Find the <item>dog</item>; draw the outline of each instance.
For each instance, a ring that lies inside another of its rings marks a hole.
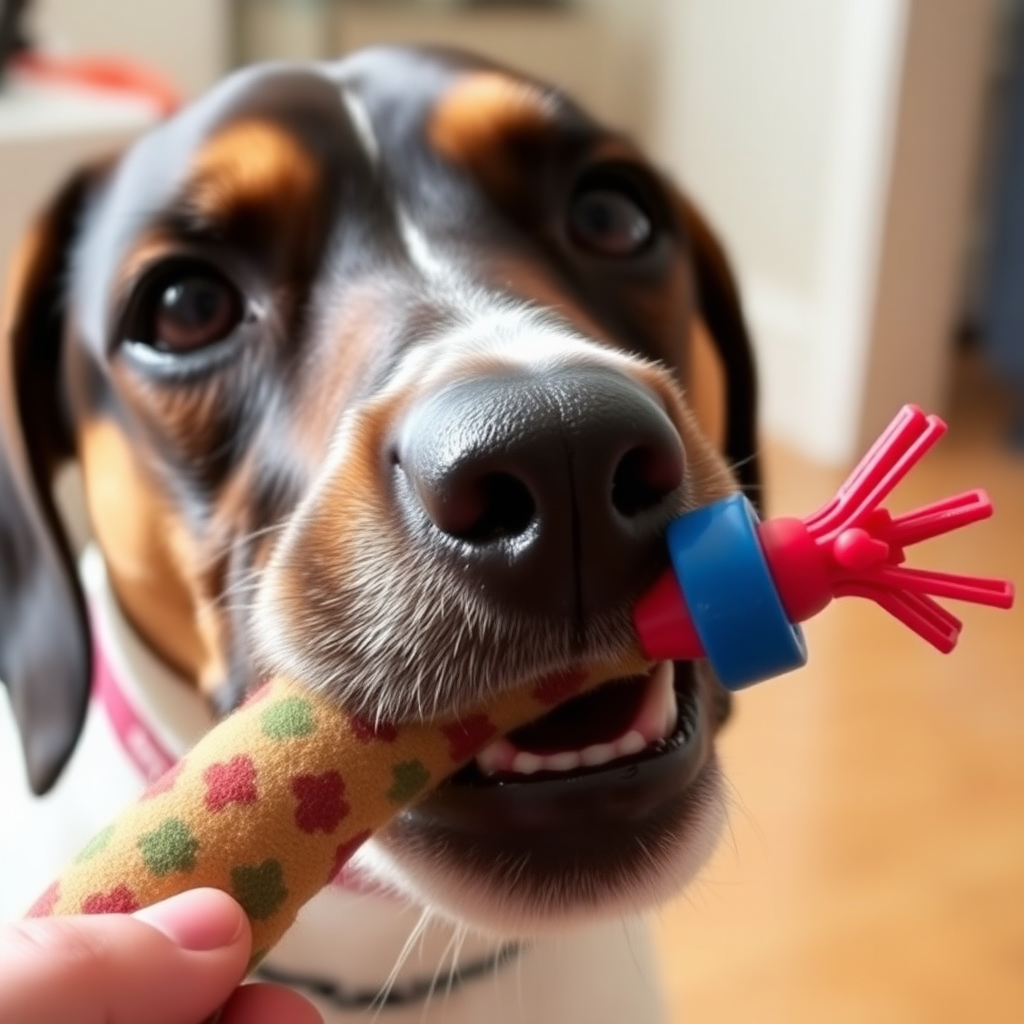
[[[755,367],[731,265],[707,219],[626,137],[601,125],[558,90],[481,59],[441,49],[374,48],[325,65],[263,65],[239,71],[116,157],[79,170],[39,218],[14,266],[0,349],[0,668],[9,699],[0,709],[0,911],[18,915],[84,842],[269,672],[296,677],[369,715],[399,721],[445,713],[542,675],[616,656],[633,643],[629,608],[667,564],[663,530],[673,516],[742,489],[757,497]],[[309,905],[262,971],[313,996],[328,1020],[346,1021],[376,1007],[391,1021],[652,1023],[666,1018],[643,914],[682,889],[713,849],[724,812],[713,742],[729,700],[704,665],[660,663],[648,677],[616,681],[500,741],[365,846],[351,869]],[[55,474],[69,462],[79,465],[93,541],[79,564],[52,493]]]

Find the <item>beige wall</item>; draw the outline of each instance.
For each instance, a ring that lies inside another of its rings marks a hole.
[[[222,74],[227,65],[229,50],[228,14],[230,0],[57,0],[40,0],[35,21],[43,38],[84,52],[127,55],[158,68],[188,94],[193,95],[205,89]]]
[[[945,404],[952,370],[951,341],[964,305],[966,256],[972,240],[972,203],[980,170],[985,93],[991,79],[999,3],[995,0],[917,0],[912,4],[903,65],[898,122],[880,251],[858,442],[863,445],[886,422],[897,391],[918,402],[931,402],[940,411]]]
[[[741,247],[744,263],[770,268],[778,287],[797,291],[817,288],[820,268],[818,227],[824,215],[832,117],[837,97],[835,65],[843,29],[843,2],[804,0],[780,2],[686,1],[665,8],[667,33],[661,55],[660,144],[665,155],[702,201],[713,208],[722,230]]]
[[[595,0],[570,10],[544,11],[502,8],[472,10],[411,8],[402,4],[339,3],[333,16],[316,17],[305,5],[288,6],[262,0],[243,0],[242,51],[248,59],[328,57],[383,43],[440,44],[477,52],[563,87],[601,117],[642,135],[648,107],[640,49],[651,21],[648,10],[661,0],[635,0],[635,10],[625,30],[619,18],[607,16],[604,4],[625,11],[619,0]]]
[[[654,137],[657,150],[708,209],[736,258],[761,357],[765,426],[820,462],[847,463],[907,400],[942,412],[968,225],[968,186],[977,158],[981,103],[997,0],[665,0],[656,44],[659,73]]]

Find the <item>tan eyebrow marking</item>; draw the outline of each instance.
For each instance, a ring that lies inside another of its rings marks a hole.
[[[322,187],[322,173],[313,155],[283,128],[263,120],[249,119],[231,124],[204,143],[198,151],[175,207],[186,223],[202,225],[204,232],[230,230],[234,221],[246,230],[254,224],[263,228],[279,247],[300,243],[316,220],[313,216]],[[175,218],[168,223],[160,222],[139,235],[119,264],[116,285],[121,292],[151,265],[181,248],[180,226]]]
[[[285,130],[269,122],[253,119],[235,123],[216,135],[201,148],[187,187],[190,205],[196,213],[214,220],[228,219],[233,213],[245,208],[271,212],[277,220],[291,218],[296,204],[312,198],[319,181],[318,170],[311,155]]]
[[[506,147],[511,140],[532,136],[540,137],[552,127],[555,112],[553,102],[539,87],[496,72],[474,72],[461,77],[439,102],[429,122],[428,137],[436,150],[451,160],[471,167],[488,183],[497,188],[506,187],[518,171],[509,166]]]

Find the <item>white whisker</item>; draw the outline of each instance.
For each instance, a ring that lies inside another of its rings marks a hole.
[[[375,1000],[376,1005],[373,1020],[377,1020],[381,1012],[385,1007],[398,975],[418,941],[422,942],[422,938],[433,915],[433,910],[425,907],[399,953],[394,965]]]

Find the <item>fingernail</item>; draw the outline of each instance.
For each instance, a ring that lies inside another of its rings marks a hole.
[[[197,952],[210,951],[233,945],[241,938],[246,926],[246,919],[240,907],[226,894],[214,889],[200,889],[189,891],[136,912],[133,917],[155,928],[183,949]]]

